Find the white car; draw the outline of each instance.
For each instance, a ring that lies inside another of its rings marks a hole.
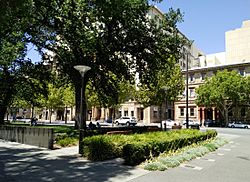
[[[162,121],[162,126],[164,129],[166,124],[166,128],[170,128],[171,130],[172,126],[177,125],[179,125],[179,122],[169,119],[165,120]]]
[[[132,116],[123,116],[119,118],[114,121],[115,124],[118,125],[125,125],[130,126],[131,125],[135,126],[137,123],[136,118]]]
[[[200,125],[200,122],[196,120],[189,120],[188,123],[190,127],[191,125],[194,126]],[[186,125],[186,120],[184,120],[183,123],[183,125]]]
[[[249,124],[245,124],[241,122],[231,122],[233,123],[229,123],[228,126],[228,127],[235,128],[246,128],[246,129],[250,128],[250,125]]]

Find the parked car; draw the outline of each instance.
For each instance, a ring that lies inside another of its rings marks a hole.
[[[213,127],[218,125],[214,120],[208,119],[204,121],[204,125],[207,127]]]
[[[188,120],[189,127],[190,126],[197,126],[198,125],[199,127],[200,123],[200,122],[196,120]],[[187,123],[185,119],[182,123],[184,124],[182,125],[186,125]]]
[[[101,120],[96,121],[96,125],[98,126],[99,124],[99,128],[101,126],[112,126],[113,122],[112,124],[112,118],[107,118],[109,119],[103,120],[105,121]]]
[[[131,116],[123,116],[119,118],[114,121],[115,124],[118,125],[125,125],[130,126],[131,125],[135,126],[137,123],[137,121],[135,117]]]
[[[162,127],[164,128],[166,124],[166,128],[170,128],[171,130],[172,126],[177,125],[179,125],[179,123],[180,122],[176,121],[170,119],[166,119],[168,120],[163,120],[162,123]]]
[[[245,129],[250,128],[250,125],[249,124],[245,124],[239,121],[237,121],[235,122],[230,123],[229,122],[228,127],[233,128],[247,128]]]
[[[21,116],[16,116],[18,117],[13,118],[12,122],[19,122],[28,123],[32,120],[29,118],[25,118]]]

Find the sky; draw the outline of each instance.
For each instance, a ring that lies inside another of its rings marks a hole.
[[[170,7],[175,9],[179,8],[184,15],[184,22],[178,24],[178,27],[183,34],[191,40],[193,40],[195,45],[202,51],[206,54],[216,53],[225,51],[225,32],[233,29],[240,28],[244,20],[250,20],[250,0],[163,0],[163,2],[155,5],[164,13],[168,11]],[[41,58],[35,51],[33,46],[29,46],[30,52],[29,50],[28,56],[31,60],[35,62],[40,60]]]
[[[189,39],[194,41],[195,45],[202,51],[206,54],[216,53],[225,51],[225,32],[227,31],[236,29],[241,27],[243,20],[250,20],[250,0],[163,0],[163,2],[155,5],[164,13],[168,11],[171,6],[175,9],[179,8],[184,14],[184,22],[178,24],[179,30]]]

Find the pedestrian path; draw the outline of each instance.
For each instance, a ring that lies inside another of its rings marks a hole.
[[[122,159],[118,159],[101,162],[91,162],[78,156],[78,146],[54,150],[50,150],[33,146],[0,140],[0,181],[16,181],[25,182],[34,181],[38,182],[43,181],[66,181],[101,182],[105,181],[116,182],[116,181],[123,182],[128,181],[140,176],[147,174],[149,172],[137,167],[125,166]]]

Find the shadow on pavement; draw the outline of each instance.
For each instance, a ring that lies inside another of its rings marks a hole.
[[[51,155],[50,151],[42,149],[36,148],[30,148],[26,149],[3,147],[2,145],[0,148],[0,181],[63,181],[89,181],[87,182],[96,181],[94,182],[112,181],[111,178],[116,178],[117,181],[121,180],[125,177],[131,175],[131,170],[136,169],[133,167],[122,165],[121,159],[111,160],[113,161],[97,162],[91,162],[87,160],[82,159],[75,155],[71,156],[63,155]]]

